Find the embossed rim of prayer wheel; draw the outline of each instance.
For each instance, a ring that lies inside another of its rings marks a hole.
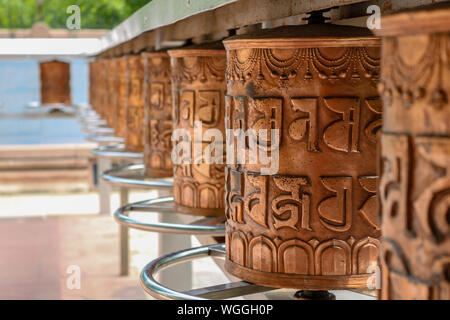
[[[196,111],[201,108],[195,103],[202,99],[209,103],[204,106],[211,110],[210,98],[217,98],[220,102],[218,112],[211,113],[214,117],[210,126],[202,119],[203,128],[218,128],[224,135],[224,123],[223,118],[225,109],[224,96],[226,92],[225,72],[226,68],[226,52],[221,42],[190,46],[168,51],[171,61],[171,70],[173,114],[173,130],[187,128],[193,138],[193,122],[199,120],[200,114]],[[177,211],[193,215],[224,217],[224,193],[225,183],[223,173],[223,165],[216,164],[212,165],[203,164],[196,169],[191,166],[183,166],[174,164],[174,206]],[[180,104],[182,99],[189,99],[185,107],[181,110]],[[190,195],[191,199],[182,199],[186,194]],[[203,202],[202,194],[206,196],[206,206]],[[185,112],[189,112],[186,119],[181,114]],[[185,176],[183,172],[188,172],[192,176]],[[192,164],[193,153],[192,151],[190,162]]]
[[[377,261],[380,233],[376,210],[376,136],[381,126],[381,106],[376,87],[379,71],[380,40],[362,28],[324,24],[282,27],[253,34],[235,36],[224,40],[227,56],[226,129],[279,129],[281,139],[257,137],[255,141],[258,150],[264,147],[279,151],[279,169],[275,175],[261,175],[261,165],[246,161],[239,165],[226,165],[226,211],[227,221],[226,244],[227,251],[225,267],[228,272],[246,281],[267,286],[316,290],[364,288],[372,274],[366,267]]]
[[[450,4],[447,2],[406,10],[387,16],[383,16],[381,28],[373,31],[382,37],[383,47],[381,81],[379,88],[385,107],[379,159],[380,181],[378,189],[383,236],[380,256],[382,273],[380,299],[399,300],[414,299],[425,300],[450,299],[450,108],[449,104],[450,88],[449,80],[450,38]]]
[[[144,137],[143,132],[144,113],[143,110],[143,99],[142,95],[143,75],[142,60],[140,54],[132,54],[127,56],[127,77],[128,81],[127,88],[127,99],[125,111],[126,123],[125,146],[128,151],[138,152],[142,152],[144,147],[143,142]]]
[[[54,61],[40,62],[41,102],[43,104],[52,104],[56,103],[69,104],[71,103],[70,80],[70,63],[62,61],[52,60]]]
[[[144,77],[144,88],[143,86],[144,96],[144,158],[145,172],[147,176],[159,178],[164,177],[173,177],[173,171],[171,156],[172,147],[171,143],[172,123],[172,99],[170,72],[170,57],[166,51],[160,52],[146,52],[140,53],[143,59]]]

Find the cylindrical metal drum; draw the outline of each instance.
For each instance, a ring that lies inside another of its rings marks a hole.
[[[138,54],[135,54],[127,56],[127,66],[128,88],[127,93],[126,116],[126,125],[125,146],[128,151],[139,152],[143,152],[143,121],[144,117],[143,106],[143,96],[142,92],[143,76],[144,75],[141,56]]]
[[[70,64],[65,62],[57,61],[41,62],[40,65],[41,96],[41,104],[55,104],[59,103],[69,105],[71,104],[70,75]]]
[[[117,89],[116,83],[117,73],[116,69],[117,62],[115,58],[107,59],[107,63],[106,74],[107,77],[105,85],[107,86],[106,106],[107,109],[106,114],[106,118],[108,127],[113,128],[115,127],[116,113],[116,105],[117,97],[116,99]]]
[[[98,108],[99,108],[98,112],[102,119],[105,119],[106,115],[106,89],[107,91],[106,84],[106,59],[100,59],[98,62],[97,76],[98,82],[97,80]]]
[[[172,124],[172,99],[170,69],[170,59],[167,52],[144,52],[142,55],[144,71],[144,86],[143,90],[144,98],[144,162],[146,175],[153,177],[171,177],[173,173],[171,157],[172,143],[171,144]]]
[[[118,90],[117,91],[116,112],[115,135],[119,137],[125,137],[126,129],[126,107],[128,99],[128,83],[129,79],[127,71],[127,57],[121,57],[117,59],[117,63],[116,68]]]
[[[222,44],[210,44],[186,47],[181,49],[167,51],[171,58],[172,89],[173,95],[173,130],[176,137],[182,136],[183,144],[174,142],[174,149],[177,154],[178,147],[182,145],[186,146],[182,161],[174,164],[174,196],[175,206],[178,211],[194,215],[211,216],[224,216],[224,168],[222,150],[216,150],[223,146],[224,133],[224,97],[226,89],[225,75],[226,65],[226,55]],[[211,147],[217,152],[213,156],[221,159],[218,161],[206,161],[202,154],[207,154]]]
[[[233,134],[227,142],[228,146],[234,145],[233,153],[227,149],[227,157],[233,156],[235,162],[227,160],[226,176],[227,252],[225,268],[232,274],[246,281],[266,286],[322,290],[366,287],[377,261],[380,232],[376,211],[376,134],[381,125],[381,105],[376,86],[379,72],[379,54],[380,40],[361,28],[318,24],[314,25],[283,27],[248,35],[235,36],[224,41],[227,52],[226,130],[231,129]]]
[[[381,141],[379,196],[381,204],[382,228],[383,239],[381,252],[382,270],[381,299],[450,299],[450,108],[449,104],[450,86],[450,7],[448,3],[418,9],[383,17],[381,30],[375,30],[376,34],[382,36],[383,51],[380,90],[385,108]]]

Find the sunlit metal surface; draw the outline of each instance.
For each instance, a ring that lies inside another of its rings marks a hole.
[[[223,236],[225,233],[225,228],[224,221],[213,217],[209,218],[205,218],[201,220],[202,224],[195,222],[191,224],[163,223],[164,222],[150,223],[137,220],[128,216],[129,212],[133,211],[161,213],[168,214],[176,214],[178,213],[174,207],[173,197],[162,197],[159,198],[132,203],[122,206],[114,212],[114,217],[117,222],[127,227],[147,231],[165,233],[200,235],[214,235]]]

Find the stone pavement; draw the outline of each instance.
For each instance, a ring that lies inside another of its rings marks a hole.
[[[119,249],[118,226],[111,216],[95,214],[98,199],[91,194],[57,195],[23,195],[0,197],[0,250],[0,299],[152,299],[141,289],[138,279],[139,272],[146,263],[157,257],[157,235],[136,230],[130,230],[130,276],[119,277]],[[211,260],[205,259],[194,263],[193,269],[196,273],[194,286],[197,287],[228,282]],[[70,290],[67,285],[68,278],[72,275],[66,272],[71,265],[79,266],[81,273],[81,288]],[[130,197],[133,202],[149,197],[148,193],[136,193]],[[112,208],[116,208],[118,201],[115,193],[112,198]],[[74,214],[76,207],[81,214]],[[27,207],[30,214],[25,214]],[[52,215],[44,214],[46,210]]]

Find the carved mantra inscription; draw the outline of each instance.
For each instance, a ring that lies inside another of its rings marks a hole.
[[[324,289],[354,287],[365,287],[370,267],[377,263],[379,247],[380,226],[376,208],[376,143],[381,123],[382,110],[376,87],[379,58],[378,48],[327,48],[326,53],[321,49],[250,49],[245,48],[228,51],[228,95],[226,99],[226,129],[279,129],[279,174],[268,176],[259,174],[263,165],[246,162],[242,164],[227,165],[226,172],[227,258],[226,270],[245,280],[264,285],[310,289]],[[267,148],[274,145],[274,136],[258,140],[257,148]],[[249,144],[246,140],[244,151],[248,160]]]
[[[171,157],[172,144],[171,140],[172,128],[172,102],[171,89],[170,66],[170,60],[167,53],[159,52],[161,53],[142,53],[144,64],[144,162],[147,175],[155,177],[172,177],[173,171]]]
[[[140,55],[130,55],[128,58],[128,87],[127,94],[126,117],[126,128],[125,145],[128,151],[143,152],[143,123],[144,119],[142,87],[143,83],[143,71],[141,57]]]
[[[450,77],[448,59],[450,55],[448,33],[402,37],[392,37],[384,39],[384,48],[381,92],[387,113],[387,121],[383,126],[380,163],[381,174],[378,192],[381,204],[383,241],[381,258],[383,275],[381,299],[450,299],[450,107],[447,99],[450,88],[447,81]],[[416,52],[409,49],[413,46],[424,49]]]
[[[191,153],[191,159],[186,159],[188,163],[174,164],[174,200],[179,210],[193,215],[224,216],[224,164],[208,164],[195,158],[194,143],[199,145],[199,149],[203,151],[211,142],[204,140],[203,134],[206,129],[218,129],[225,138],[224,123],[224,94],[226,89],[225,80],[225,73],[226,63],[224,50],[202,50],[201,54],[192,50],[179,50],[169,51],[171,58],[172,69],[173,129],[185,129],[190,135],[191,139],[188,143],[188,148]],[[201,139],[194,142],[194,124],[199,122],[202,124]],[[180,141],[186,141],[181,138]]]

